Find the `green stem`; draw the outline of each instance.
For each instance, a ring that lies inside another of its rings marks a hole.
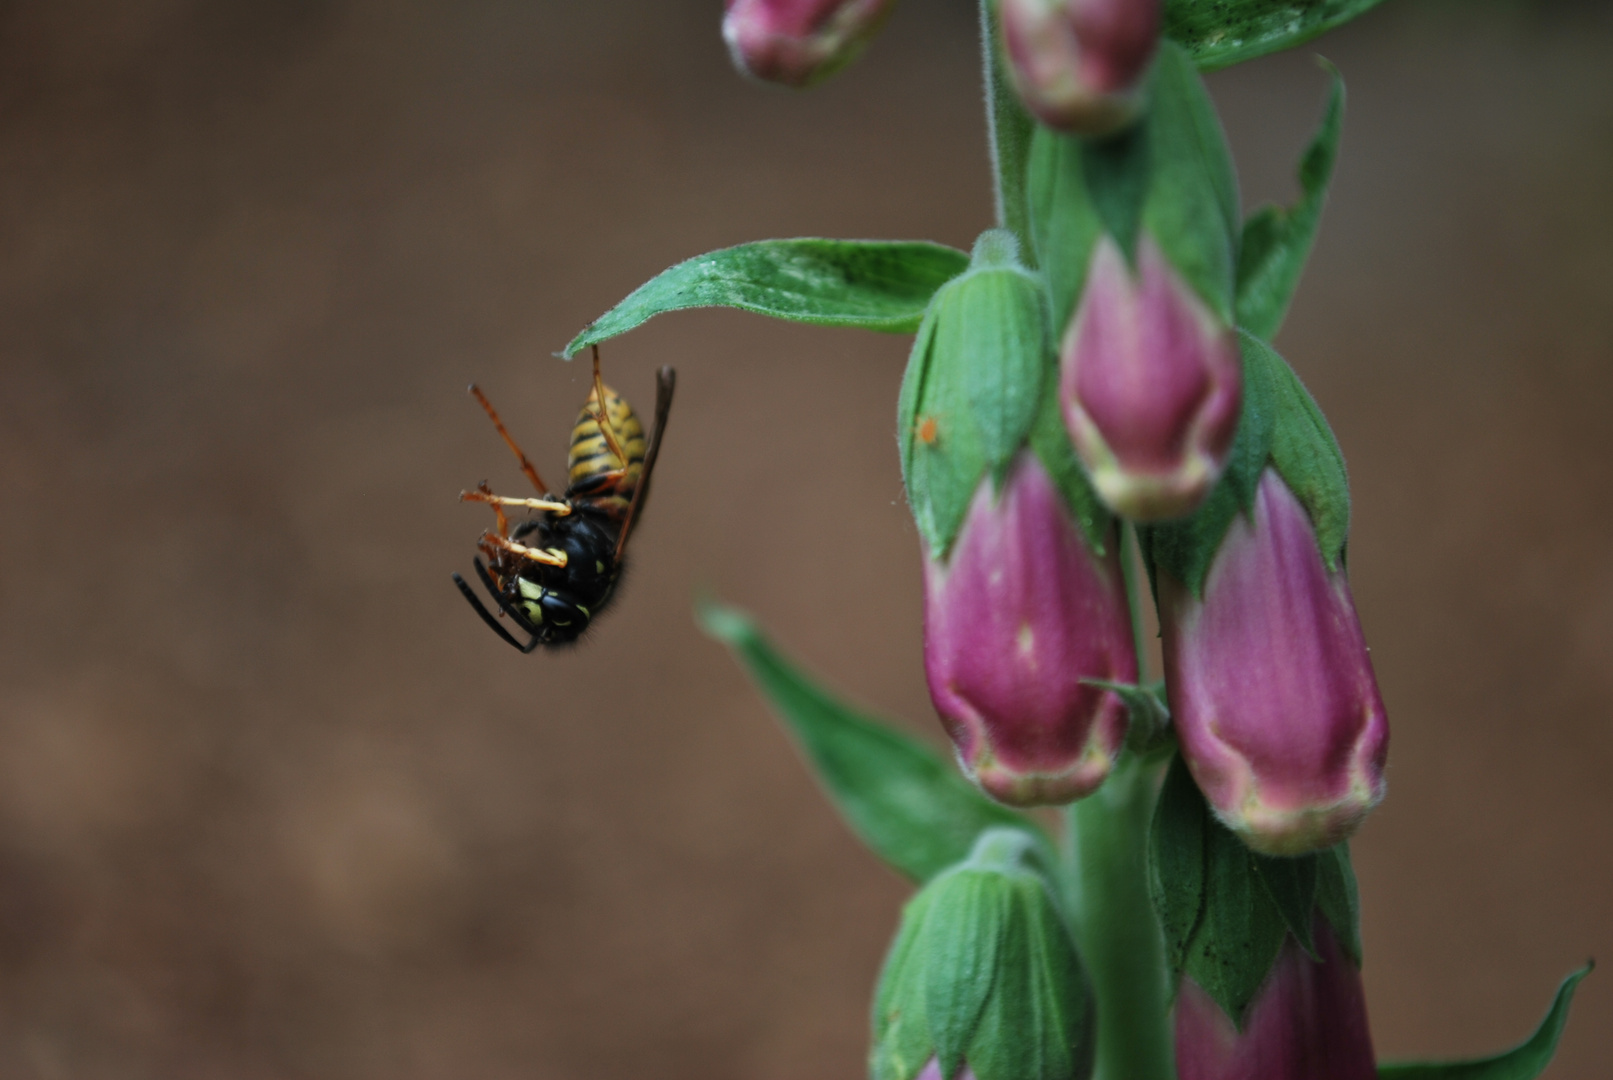
[[[1164,762],[1126,753],[1098,792],[1068,807],[1066,838],[1072,912],[1077,942],[1097,999],[1097,1044],[1094,1080],[1174,1080],[1173,1035],[1169,1012],[1170,991],[1162,934],[1149,895],[1146,866],[1148,829]]]
[[[1026,179],[1028,157],[1034,122],[1022,105],[1003,68],[999,28],[995,12],[996,0],[980,0],[982,56],[988,132],[994,182],[996,220],[998,225],[1013,232],[1020,242],[1022,260],[1027,267],[1035,268],[1035,254],[1030,242]]]

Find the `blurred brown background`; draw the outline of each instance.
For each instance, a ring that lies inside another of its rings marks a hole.
[[[454,497],[480,479],[518,490],[519,474],[463,387],[479,380],[547,474],[556,478],[585,372],[549,357],[573,331],[660,268],[703,250],[771,235],[930,237],[966,247],[990,214],[970,3],[909,0],[862,62],[807,96],[745,84],[727,67],[714,2],[41,1],[0,3],[0,1078],[63,1078],[478,1078],[800,1080],[861,1075],[869,990],[906,887],[850,839],[735,666],[691,625],[690,600],[701,589],[750,608],[802,659],[855,699],[938,736],[921,679],[916,540],[901,500],[891,421],[907,341],[714,312],[669,316],[606,348],[611,381],[646,408],[655,364],[676,362],[683,377],[656,491],[618,608],[574,654],[519,657],[479,624],[450,584],[488,515]],[[1551,8],[1399,1],[1310,48],[1214,76],[1250,202],[1292,195],[1291,170],[1325,93],[1312,51],[1336,60],[1351,87],[1343,157],[1316,257],[1280,343],[1330,413],[1353,468],[1353,581],[1395,727],[1391,797],[1358,838],[1373,1027],[1384,1056],[1471,1054],[1507,1046],[1533,1027],[1559,977],[1590,954],[1613,955],[1613,39],[1604,3]],[[1601,1078],[1613,1056],[1613,971],[1587,982],[1551,1077]]]

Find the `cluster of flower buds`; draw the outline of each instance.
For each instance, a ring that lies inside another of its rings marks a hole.
[[[1021,264],[1012,234],[992,230],[977,243],[972,269],[938,291],[918,336],[904,384],[900,420],[904,473],[925,549],[925,664],[933,701],[967,771],[993,797],[1014,805],[1067,802],[1092,792],[1107,776],[1125,741],[1127,716],[1122,700],[1102,683],[1135,683],[1137,667],[1114,527],[1084,484],[1057,419],[1040,284]]]
[[[1308,956],[1293,937],[1287,939],[1263,986],[1238,1026],[1226,1014],[1218,1003],[1191,978],[1183,978],[1177,997],[1174,1026],[1178,1080],[1374,1080],[1377,1074],[1359,969],[1339,945],[1326,921],[1318,916],[1313,930],[1317,956]]]
[[[722,31],[738,70],[757,79],[801,88],[818,82],[849,62],[878,30],[894,7],[894,0],[727,0]]]
[[[1217,815],[1256,852],[1290,855],[1314,851],[1345,839],[1382,796],[1387,724],[1343,567],[1343,532],[1327,522],[1348,521],[1344,474],[1318,479],[1313,463],[1337,460],[1337,448],[1309,397],[1280,358],[1234,329],[1235,257],[1239,219],[1230,159],[1202,82],[1181,48],[1165,42],[1150,67],[1147,112],[1128,133],[1100,140],[1037,129],[1029,160],[1029,212],[1036,271],[1027,270],[1008,233],[985,234],[969,271],[937,292],[915,343],[900,414],[904,475],[925,548],[925,660],[932,699],[967,771],[991,796],[1014,805],[1063,802],[1089,795],[1107,776],[1126,741],[1127,714],[1116,688],[1138,678],[1115,519],[1140,525],[1160,608],[1172,725],[1185,759]],[[1260,404],[1244,407],[1250,370],[1258,372]],[[1011,13],[1025,9],[1003,0],[1004,32],[1013,55]],[[1227,474],[1236,453],[1242,476]]]
[[[1037,861],[1034,841],[1020,829],[1000,828],[983,832],[967,860],[937,875],[907,905],[883,971],[875,1001],[871,1080],[1088,1080],[1092,1073],[1094,1008],[1087,979],[1067,925]]]

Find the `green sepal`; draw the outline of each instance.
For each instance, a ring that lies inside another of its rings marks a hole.
[[[1048,865],[1036,839],[1016,829],[996,829],[982,835],[967,860],[936,876],[904,909],[900,930],[885,963],[873,1006],[872,1080],[910,1080],[934,1057],[944,1078],[956,1078],[966,1064],[978,1080],[1083,1080],[1090,1075],[1092,998],[1067,925],[1047,877]]]
[[[1167,960],[1174,973],[1185,968],[1188,952],[1204,910],[1208,809],[1180,755],[1171,762],[1157,801],[1149,833],[1148,862],[1149,892],[1165,938]]]
[[[704,254],[671,267],[644,284],[582,330],[560,353],[565,357],[633,329],[654,316],[672,311],[703,307],[731,307],[790,321],[907,334],[918,328],[928,302],[940,286],[966,269],[969,257],[955,249],[930,242],[847,240],[799,238],[749,243]]]
[[[1241,1028],[1245,1013],[1277,959],[1288,932],[1287,922],[1262,883],[1256,855],[1211,815],[1206,822],[1206,858],[1204,911],[1187,953],[1182,973],[1197,982],[1221,1007],[1234,1024]]]
[[[1588,962],[1584,967],[1569,975],[1560,985],[1545,1017],[1531,1036],[1512,1050],[1486,1058],[1446,1063],[1393,1063],[1380,1065],[1377,1070],[1378,1080],[1532,1080],[1540,1075],[1551,1061],[1566,1023],[1574,992],[1581,980],[1593,970],[1595,963]]]
[[[1382,0],[1167,0],[1164,12],[1164,33],[1184,47],[1200,70],[1214,70],[1274,52],[1297,46],[1375,7]]]
[[[1135,753],[1147,754],[1170,743],[1170,715],[1165,692],[1165,684],[1162,680],[1145,685],[1087,678],[1081,682],[1116,693],[1128,710],[1128,724],[1126,746]]]
[[[855,834],[878,856],[909,879],[922,882],[966,856],[983,830],[1010,825],[1031,834],[1046,853],[1054,850],[1045,832],[1028,818],[985,797],[944,758],[924,744],[835,700],[780,655],[746,614],[709,601],[700,605],[696,615],[706,632],[732,649],[799,743],[831,801]]]
[[[1030,231],[1037,265],[1044,278],[1051,326],[1057,336],[1068,323],[1085,284],[1094,246],[1107,229],[1088,186],[1084,140],[1038,125],[1032,137],[1027,172]]]
[[[1351,861],[1347,842],[1341,842],[1332,848],[1317,852],[1313,856],[1317,863],[1317,906],[1330,925],[1341,947],[1358,968],[1362,966],[1363,954],[1360,931],[1359,892]]]
[[[1237,268],[1237,325],[1260,339],[1273,340],[1287,312],[1316,235],[1337,155],[1345,100],[1344,83],[1336,68],[1322,61],[1332,76],[1331,92],[1321,125],[1301,158],[1298,174],[1302,197],[1290,207],[1268,205],[1255,212],[1244,224]]]
[[[1149,136],[1149,188],[1142,221],[1175,269],[1225,325],[1233,325],[1237,248],[1241,228],[1238,189],[1231,156],[1216,110],[1192,62],[1178,45],[1163,41],[1154,65],[1147,125]]]
[[[1248,334],[1239,334],[1246,351],[1265,352],[1272,379],[1274,422],[1272,432],[1271,462],[1294,495],[1309,512],[1319,548],[1329,570],[1337,570],[1342,562],[1349,528],[1350,502],[1347,475],[1342,452],[1322,411],[1292,369],[1270,346]]]
[[[1029,438],[1030,447],[1063,497],[1066,506],[1090,548],[1098,555],[1105,555],[1115,536],[1114,515],[1096,494],[1070,442],[1068,430],[1064,423],[1058,390],[1059,371],[1056,365],[1048,363],[1043,375],[1044,382],[1037,413]]]
[[[1320,959],[1314,939],[1315,915],[1326,918],[1353,961],[1359,964],[1360,951],[1354,883],[1344,845],[1296,858],[1276,858],[1252,852],[1212,814],[1180,754],[1172,762],[1159,796],[1149,836],[1149,892],[1165,938],[1167,959],[1174,973],[1194,979],[1240,1027],[1246,1010],[1266,978],[1290,933],[1312,958]]]
[[[1129,262],[1135,267],[1137,242],[1152,178],[1153,137],[1156,129],[1150,112],[1122,132],[1101,140],[1079,140],[1082,149],[1081,164],[1085,188],[1092,198],[1094,208],[1106,231],[1117,243]]]
[[[1273,366],[1284,362],[1260,343],[1240,336],[1242,367],[1242,397],[1238,424],[1223,475],[1198,510],[1186,519],[1138,528],[1138,537],[1152,579],[1163,568],[1195,596],[1201,597],[1208,572],[1228,528],[1239,514],[1251,515],[1260,477],[1271,458],[1277,400],[1275,385],[1280,376]]]
[[[949,548],[987,471],[999,480],[1024,442],[1035,419],[1050,354],[1039,279],[1019,265],[1016,239],[1006,230],[989,230],[977,241],[971,268],[938,290],[916,337],[899,399],[898,442],[909,502],[930,554],[941,558]]]
[[[1255,855],[1253,863],[1269,898],[1276,906],[1288,929],[1308,955],[1317,961],[1321,959],[1314,940],[1313,921],[1316,910],[1319,871],[1318,860],[1312,855],[1278,858]]]

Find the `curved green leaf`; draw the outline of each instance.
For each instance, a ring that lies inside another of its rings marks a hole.
[[[1567,1021],[1570,1004],[1577,985],[1593,968],[1595,964],[1588,964],[1570,975],[1560,985],[1550,1009],[1533,1035],[1512,1050],[1486,1058],[1460,1062],[1383,1064],[1378,1067],[1378,1080],[1534,1080],[1550,1062]]]
[[[651,279],[582,330],[563,350],[564,357],[633,329],[654,316],[671,311],[702,307],[730,307],[791,321],[901,333],[914,332],[935,289],[968,268],[969,257],[961,251],[931,242],[798,239],[760,241],[707,253],[678,264]]]
[[[1052,846],[1044,831],[1027,817],[989,800],[957,772],[953,765],[919,741],[860,714],[826,694],[779,654],[745,614],[719,604],[703,603],[696,614],[707,634],[730,646],[801,745],[830,798],[855,834],[889,865],[919,883],[968,856],[977,837],[988,828],[1007,825],[1032,833],[1043,847],[1042,856],[1052,865]]]
[[[1298,171],[1302,194],[1298,202],[1288,208],[1269,204],[1256,212],[1244,224],[1237,268],[1237,314],[1239,327],[1261,339],[1272,340],[1283,322],[1315,238],[1337,154],[1344,104],[1344,84],[1336,69],[1328,64],[1334,80],[1322,123],[1302,157]]]
[[[1214,70],[1270,53],[1297,46],[1374,8],[1381,0],[1167,0],[1164,15],[1166,35],[1183,45],[1200,70]]]

